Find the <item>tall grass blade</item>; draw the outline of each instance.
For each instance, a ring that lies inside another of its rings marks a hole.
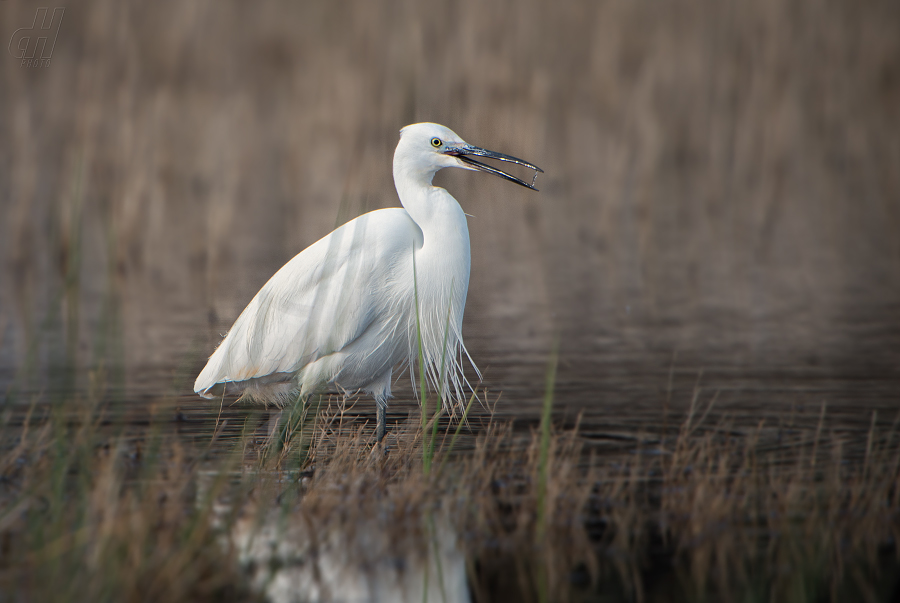
[[[538,542],[543,542],[546,528],[546,519],[545,514],[547,487],[547,474],[548,470],[551,427],[551,417],[558,359],[558,343],[554,343],[548,364],[543,405],[540,426],[540,439],[538,473],[537,512],[537,527],[536,538]]]
[[[444,330],[442,354],[439,376],[438,391],[438,401],[432,422],[432,428],[426,451],[429,458],[428,466],[430,467],[433,461],[434,454],[440,415],[444,407],[444,391],[447,384],[446,368],[447,348],[452,301],[452,283],[451,290],[448,302],[447,315]]]
[[[547,524],[546,509],[547,505],[549,452],[551,443],[551,420],[556,374],[558,362],[558,340],[553,345],[548,365],[544,399],[542,409],[540,427],[540,439],[537,488],[535,542],[541,554],[538,561],[537,578],[538,599],[542,603],[549,601],[549,588],[547,574],[547,566],[545,553]]]
[[[473,403],[476,398],[476,392],[473,392],[463,413],[458,423],[455,431],[451,439],[450,443],[446,452],[442,452],[442,460],[437,473],[442,473],[443,468],[446,463],[449,456],[453,449]]]

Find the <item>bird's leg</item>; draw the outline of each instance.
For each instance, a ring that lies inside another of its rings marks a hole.
[[[380,400],[376,400],[377,415],[376,432],[376,439],[377,443],[381,443],[385,435],[386,429],[386,404]]]

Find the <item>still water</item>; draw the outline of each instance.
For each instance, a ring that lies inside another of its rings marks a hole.
[[[750,428],[764,421],[785,421],[802,428],[817,424],[824,405],[826,425],[858,442],[864,440],[874,418],[878,425],[890,426],[900,409],[900,305],[870,304],[851,316],[819,316],[813,309],[800,307],[782,315],[755,318],[682,306],[655,315],[637,302],[606,314],[580,314],[582,299],[554,301],[552,309],[539,303],[520,303],[513,297],[493,308],[479,290],[491,286],[475,273],[464,330],[467,346],[484,377],[480,387],[485,404],[474,407],[473,417],[486,417],[491,406],[495,419],[510,420],[526,431],[537,423],[546,388],[546,374],[553,345],[559,348],[558,371],[554,393],[554,415],[559,425],[573,425],[579,416],[582,433],[602,445],[679,422],[693,403],[706,411],[710,423],[725,420],[735,427]],[[55,290],[56,310],[48,302],[36,302],[30,314],[4,313],[0,387],[18,407],[34,400],[48,402],[84,392],[107,379],[101,398],[125,416],[141,417],[144,407],[164,401],[190,431],[209,431],[220,412],[219,405],[193,395],[192,382],[207,356],[235,316],[236,310],[217,312],[199,302],[193,308],[143,282],[136,288],[154,293],[125,300],[121,292],[91,295],[87,287]],[[407,371],[401,367],[395,374],[394,396],[388,412],[390,421],[403,421],[418,408]],[[73,331],[67,327],[69,296],[78,296],[79,328]],[[374,407],[364,396],[353,410],[363,420],[374,420]],[[233,280],[262,281],[264,267]],[[229,301],[235,309],[248,294],[238,293]],[[24,316],[33,322],[29,326],[16,319]],[[278,259],[265,263],[272,271]]]

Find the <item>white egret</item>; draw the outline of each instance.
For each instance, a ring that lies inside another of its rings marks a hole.
[[[223,387],[257,401],[281,405],[305,399],[322,385],[348,392],[367,391],[377,402],[377,441],[385,434],[385,413],[393,369],[403,362],[411,368],[419,353],[419,335],[428,381],[441,392],[446,404],[452,399],[461,404],[466,383],[462,368],[463,354],[475,367],[463,344],[461,328],[470,272],[470,250],[466,216],[457,201],[444,189],[431,184],[435,173],[446,166],[485,171],[537,191],[531,184],[472,158],[483,157],[522,165],[540,173],[540,168],[520,159],[469,145],[447,127],[432,123],[419,123],[402,128],[393,160],[393,177],[402,207],[372,211],[345,224],[295,256],[268,281],[245,308],[197,378],[193,389],[208,399],[223,394]]]

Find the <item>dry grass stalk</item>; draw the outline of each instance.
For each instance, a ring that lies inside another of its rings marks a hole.
[[[187,444],[152,427],[143,439],[112,435],[95,417],[32,412],[6,426],[0,522],[0,584],[13,600],[249,600],[258,595],[303,559],[319,559],[319,600],[328,600],[326,563],[342,563],[341,576],[394,559],[393,581],[431,590],[467,579],[476,601],[539,600],[539,578],[556,600],[577,600],[588,593],[605,592],[616,600],[669,600],[673,591],[689,599],[737,600],[745,594],[784,601],[845,597],[849,593],[884,593],[892,583],[886,568],[896,567],[896,557],[886,555],[900,536],[898,496],[900,458],[896,430],[871,429],[862,455],[850,456],[843,438],[820,425],[773,447],[766,422],[740,436],[726,418],[717,423],[685,421],[675,439],[659,449],[640,444],[616,456],[596,456],[576,430],[554,431],[549,441],[545,491],[540,488],[541,433],[517,431],[496,421],[476,430],[474,447],[462,455],[438,448],[430,475],[422,470],[423,438],[418,416],[391,431],[387,454],[372,446],[370,428],[349,417],[346,407],[333,401],[322,406],[307,443],[290,438],[277,455],[270,455],[252,424],[220,451]],[[263,566],[250,553],[254,540],[274,543]],[[653,578],[664,566],[665,589]],[[314,589],[305,573],[292,578]]]

